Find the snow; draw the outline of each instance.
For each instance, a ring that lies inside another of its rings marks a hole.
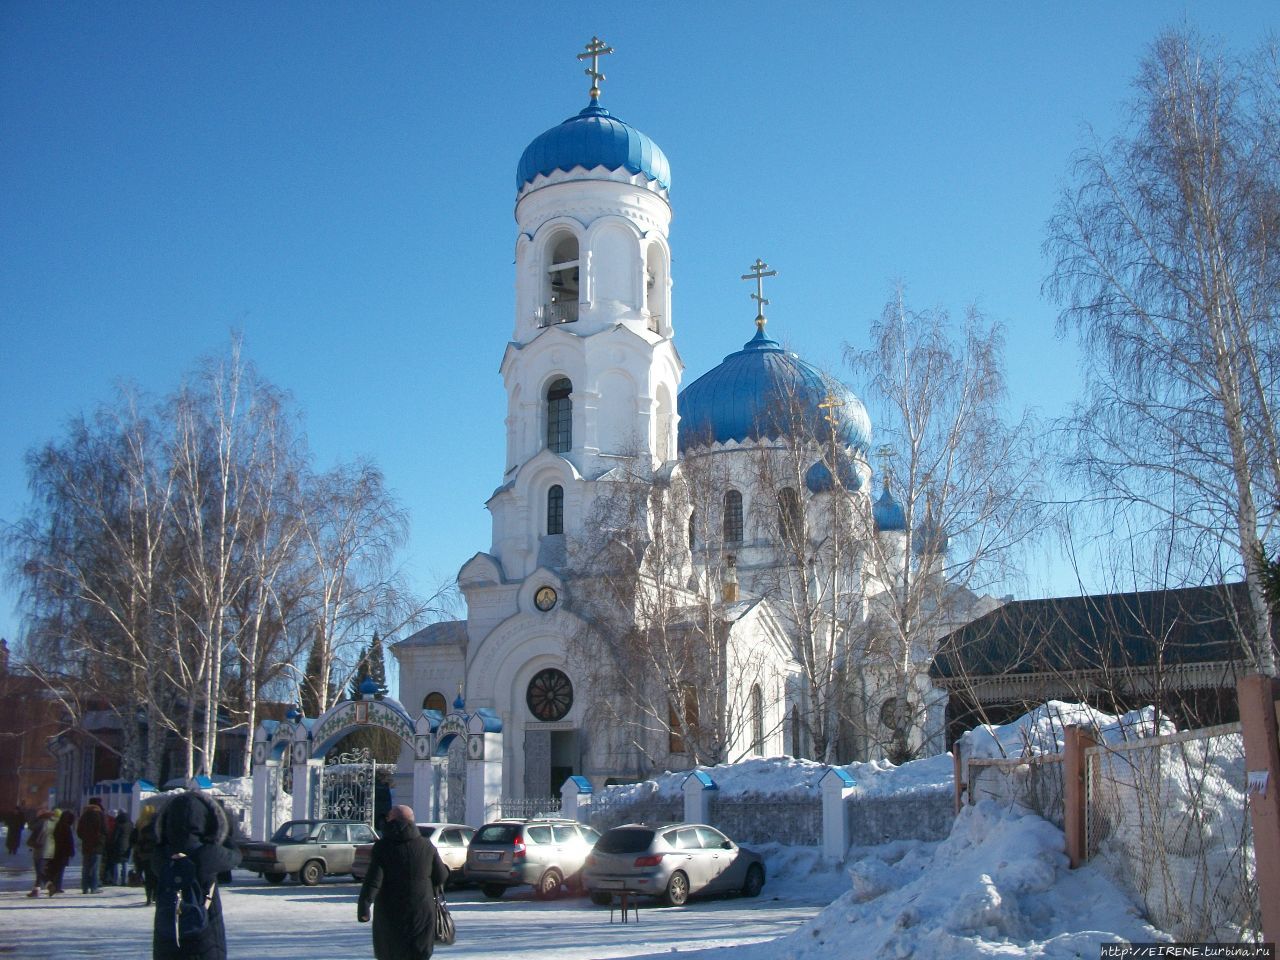
[[[851,850],[843,863],[825,863],[818,848],[768,844],[753,846],[764,855],[769,879],[762,897],[696,901],[681,909],[641,909],[641,922],[623,926],[582,898],[542,903],[521,892],[495,902],[470,889],[450,894],[461,939],[445,953],[475,959],[546,955],[562,960],[680,955],[695,960],[841,960],[851,956],[959,960],[990,957],[1097,958],[1101,943],[1171,940],[1142,919],[1129,896],[1091,865],[1069,870],[1061,830],[1034,814],[984,801],[961,811],[948,838],[934,842],[909,840]],[[24,851],[0,862],[0,927],[6,955],[29,958],[91,957],[100,960],[146,957],[149,952],[150,911],[142,908],[140,891],[109,888],[100,895],[26,899],[31,870]],[[371,956],[368,928],[353,922],[356,885],[333,878],[313,890],[290,884],[274,887],[243,872],[224,892],[231,956],[286,956],[303,960]],[[969,737],[976,756],[1009,756],[1061,750],[1064,723],[1090,722],[1106,741],[1168,731],[1169,723],[1148,710],[1115,717],[1055,701],[1004,727],[982,728]],[[825,765],[789,758],[766,758],[710,769],[724,797],[815,797]],[[947,755],[896,766],[884,761],[846,767],[867,794],[886,797],[950,788],[953,760]],[[676,797],[687,772],[669,772],[644,783],[609,789],[609,798]],[[67,879],[79,878],[74,862]]]
[[[1111,715],[1082,704],[1048,701],[1011,723],[999,726],[980,725],[965,735],[964,754],[970,758],[1018,758],[1062,752],[1065,739],[1065,727],[1072,724],[1092,728],[1098,742],[1113,743],[1176,732],[1174,723],[1149,706],[1118,716]]]

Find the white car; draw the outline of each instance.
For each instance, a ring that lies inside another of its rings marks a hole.
[[[466,859],[468,846],[475,829],[463,824],[434,822],[417,823],[421,836],[432,841],[450,872],[450,884],[456,884],[462,880],[462,874]],[[362,881],[367,871],[373,843],[365,843],[356,847],[351,871],[356,880]]]

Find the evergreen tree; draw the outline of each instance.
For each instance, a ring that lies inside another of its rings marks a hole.
[[[370,675],[369,668],[369,647],[364,647],[355,673],[348,684],[347,699],[354,701],[362,698],[361,686],[366,678]]]
[[[371,646],[366,657],[367,672],[377,685],[377,696],[383,696],[387,694],[386,673],[383,641],[378,631],[374,630]]]
[[[318,631],[311,647],[304,673],[305,679],[300,688],[301,709],[304,716],[315,718],[320,715],[321,689],[324,663],[323,644],[323,635]]]

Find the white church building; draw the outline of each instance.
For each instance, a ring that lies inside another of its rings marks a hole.
[[[625,749],[636,735],[611,729],[593,691],[591,663],[577,642],[583,630],[572,567],[575,546],[598,535],[594,518],[622,467],[640,461],[657,475],[670,475],[695,462],[714,464],[725,482],[713,515],[699,518],[711,533],[700,537],[689,519],[688,589],[717,592],[728,656],[751,662],[751,671],[728,670],[723,693],[746,719],[725,750],[727,760],[754,755],[809,754],[800,718],[809,705],[788,613],[768,592],[780,560],[776,526],[763,521],[778,511],[778,494],[760,490],[754,457],[779,438],[765,423],[781,396],[790,399],[838,450],[834,472],[820,454],[788,498],[844,497],[882,547],[874,556],[908,562],[891,541],[904,538],[902,511],[887,490],[873,499],[868,456],[872,425],[854,394],[785,349],[766,333],[762,281],[772,273],[758,260],[746,277],[757,280],[755,330],[744,310],[745,345],[688,384],[677,348],[669,229],[672,217],[671,174],[665,154],[650,138],[612,114],[600,103],[598,56],[611,51],[595,40],[580,59],[591,58],[591,100],[582,110],[533,139],[519,160],[516,176],[515,303],[510,341],[494,345],[507,397],[505,466],[486,505],[492,516],[492,542],[463,565],[457,579],[466,604],[466,620],[434,624],[391,646],[399,665],[399,699],[407,713],[438,724],[448,713],[484,714],[500,745],[502,797],[553,797],[570,774],[586,777],[596,788],[691,764],[677,739],[657,722],[642,750]],[[911,694],[921,705],[920,743],[941,747],[943,698],[923,681]],[[885,588],[886,574],[864,558],[858,574],[865,591],[850,616],[874,617],[874,593]],[[848,698],[873,717],[890,695],[886,685],[861,676]],[[399,768],[412,769],[411,750]]]

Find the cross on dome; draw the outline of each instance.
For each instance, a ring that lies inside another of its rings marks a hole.
[[[757,285],[757,291],[750,297],[759,303],[756,321],[757,327],[762,329],[766,321],[763,308],[771,302],[763,296],[763,278],[777,276],[777,271],[769,269],[768,264],[758,257],[754,264],[749,268],[752,272],[741,276],[741,280],[755,280]]]
[[[615,51],[598,37],[594,35],[592,39],[586,46],[585,52],[577,54],[578,61],[591,60],[591,67],[583,72],[592,79],[592,85],[589,92],[591,98],[594,102],[599,98],[600,92],[599,83],[607,78],[598,70],[599,62],[599,57],[611,54]]]

